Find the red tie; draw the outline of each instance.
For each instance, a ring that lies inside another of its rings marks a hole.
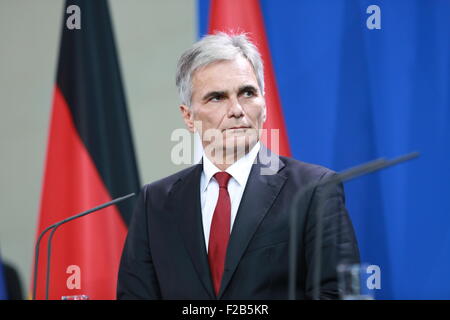
[[[208,250],[208,257],[213,283],[216,295],[218,295],[224,269],[226,253],[230,234],[231,206],[230,197],[227,188],[228,183],[231,177],[231,175],[226,172],[218,172],[213,176],[219,185],[219,194],[217,203],[215,208],[210,231]]]

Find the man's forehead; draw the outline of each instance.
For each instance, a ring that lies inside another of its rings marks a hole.
[[[192,82],[193,90],[197,89],[198,90],[204,89],[210,91],[220,91],[237,89],[245,85],[252,85],[257,86],[257,79],[254,71],[247,59],[244,58],[240,59],[217,61],[201,68],[200,68],[194,72]]]

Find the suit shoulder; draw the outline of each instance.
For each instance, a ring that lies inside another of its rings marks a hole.
[[[158,193],[159,195],[163,195],[169,193],[172,188],[179,180],[192,173],[198,168],[199,164],[197,164],[177,172],[168,176],[155,181],[144,185],[143,190],[146,192]]]
[[[301,177],[303,180],[312,181],[317,181],[321,179],[325,176],[332,175],[336,173],[336,172],[326,167],[316,164],[309,163],[297,160],[293,158],[285,157],[279,156],[285,164],[285,170],[288,175],[293,175]]]

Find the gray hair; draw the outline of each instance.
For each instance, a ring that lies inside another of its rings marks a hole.
[[[204,36],[201,40],[197,42],[190,48],[183,53],[178,62],[176,76],[176,84],[180,95],[181,103],[190,106],[192,97],[192,78],[195,71],[200,68],[217,61],[230,60],[234,60],[239,53],[248,60],[253,68],[262,94],[264,95],[264,78],[263,63],[259,52],[255,45],[248,40],[247,36],[243,33],[234,35],[231,35],[221,32],[212,35]]]

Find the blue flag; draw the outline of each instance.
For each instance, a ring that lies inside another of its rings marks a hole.
[[[380,267],[369,270],[381,270],[381,280],[376,290],[376,299],[450,299],[450,202],[448,198],[450,190],[450,1],[442,0],[429,1],[413,0],[296,1],[286,0],[275,1],[260,0],[264,22],[293,157],[303,161],[320,164],[337,171],[380,157],[391,158],[417,150],[422,156],[416,160],[345,183],[347,208],[354,224],[363,262]],[[199,36],[206,33],[211,0],[198,0]]]
[[[0,300],[7,300],[8,298],[7,292],[6,281],[3,268],[3,263],[0,256]]]

